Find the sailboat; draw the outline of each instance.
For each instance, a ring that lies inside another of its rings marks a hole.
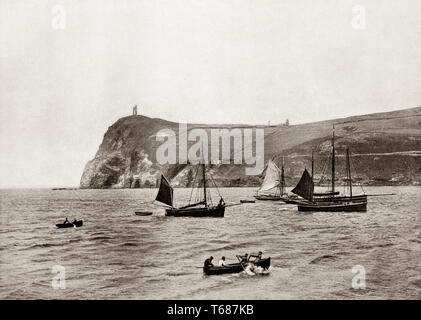
[[[311,177],[306,168],[299,182],[295,188],[291,191],[305,199],[304,201],[297,201],[298,211],[321,211],[340,212],[344,211],[353,212],[365,212],[367,209],[367,194],[353,195],[352,188],[352,183],[349,148],[346,149],[346,172],[350,195],[342,195],[337,191],[335,189],[335,147],[334,143],[335,139],[335,134],[333,128],[332,145],[332,153],[331,157],[332,161],[331,184],[331,189],[323,193],[315,193],[314,190],[313,173]],[[313,160],[312,162],[312,169],[313,167]]]
[[[218,205],[213,205],[211,200],[207,193],[206,168],[204,162],[201,166],[202,170],[202,176],[203,198],[199,202],[191,203],[181,207],[174,207],[174,194],[173,189],[164,175],[161,175],[161,179],[158,193],[155,200],[169,206],[166,210],[166,216],[183,217],[224,217],[224,214],[226,205],[221,195]]]
[[[257,200],[266,200],[277,201],[281,200],[281,196],[283,195],[284,186],[281,181],[281,177],[282,175],[281,171],[271,158],[268,162],[264,180],[257,192],[254,196]]]

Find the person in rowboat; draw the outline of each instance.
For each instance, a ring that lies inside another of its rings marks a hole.
[[[220,207],[224,205],[225,203],[222,197],[221,197],[219,201],[218,207],[219,205]]]
[[[64,222],[63,223],[63,224],[70,223],[67,217],[66,217]]]
[[[211,257],[205,260],[204,264],[204,268],[207,269],[214,266],[212,262],[213,258],[213,256],[211,256]]]
[[[223,255],[221,259],[222,260],[220,260],[218,265],[220,266],[218,267],[222,267],[226,265],[225,261],[225,257]]]
[[[252,257],[256,258],[254,260],[254,262],[260,261],[262,258],[262,251],[260,251],[256,254],[250,254],[250,258]]]

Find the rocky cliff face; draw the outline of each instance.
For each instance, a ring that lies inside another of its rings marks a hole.
[[[157,177],[159,176],[161,170],[166,171],[166,169],[157,164],[155,158],[156,148],[158,144],[155,137],[156,133],[162,128],[175,128],[176,124],[159,119],[152,119],[141,116],[131,116],[120,119],[108,129],[100,146],[94,158],[86,164],[85,169],[82,175],[80,186],[83,188],[130,188],[155,186]]]
[[[350,148],[352,156],[352,168],[353,178],[362,184],[377,185],[421,185],[421,107],[397,111],[367,115],[293,126],[271,126],[263,127],[265,136],[264,151],[265,162],[273,157],[279,164],[284,160],[287,184],[294,185],[299,179],[304,167],[310,168],[311,164],[310,157],[313,148],[315,156],[315,180],[325,181],[329,175],[329,156],[332,125],[335,124],[337,159],[337,178],[339,182],[345,179],[345,162],[343,157],[346,147]],[[130,188],[155,186],[162,172],[177,186],[189,186],[196,169],[190,165],[160,165],[156,160],[156,150],[163,142],[157,141],[156,135],[160,129],[166,128],[178,133],[178,124],[160,119],[153,119],[142,116],[129,116],[119,120],[108,129],[94,159],[88,162],[82,175],[80,186],[84,188]],[[259,185],[264,175],[250,176],[245,175],[244,165],[226,164],[210,165],[211,174],[218,186],[252,186]],[[241,125],[214,126],[210,125],[189,125],[188,130],[195,128],[202,128],[209,132],[213,128],[249,128]]]

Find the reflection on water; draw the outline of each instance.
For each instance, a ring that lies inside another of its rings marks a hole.
[[[163,207],[152,202],[157,191],[153,189],[121,190],[72,190],[56,191],[44,189],[18,190],[1,190],[0,223],[0,298],[13,299],[50,298],[111,299],[333,299],[421,298],[420,247],[421,237],[419,216],[421,206],[420,187],[366,187],[368,193],[394,192],[398,195],[370,198],[367,213],[299,213],[294,205],[287,205],[274,202],[259,202],[227,207],[224,218],[183,218],[165,217]],[[272,257],[271,274],[265,277],[240,274],[216,276],[203,276],[201,268],[203,261],[212,254],[217,262],[223,254],[229,262],[235,262],[235,255],[259,250]],[[240,199],[252,198],[254,190],[250,188],[228,188],[220,190],[227,203],[238,203]],[[351,286],[353,274],[351,270],[354,265],[362,265],[366,271],[366,290],[354,290]],[[66,290],[52,289],[51,282],[54,276],[51,268],[55,265],[65,266]],[[65,217],[84,219],[84,226],[80,228],[56,229],[55,224],[63,221]],[[175,189],[175,199],[184,199],[190,195],[190,189]],[[142,217],[133,215],[137,209],[154,211],[154,215]]]

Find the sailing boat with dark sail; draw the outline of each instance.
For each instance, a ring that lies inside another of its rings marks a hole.
[[[328,192],[322,193],[314,193],[314,185],[313,178],[306,169],[305,169],[299,182],[292,192],[300,196],[306,200],[304,201],[297,201],[298,211],[332,211],[336,212],[349,211],[353,212],[360,211],[365,212],[367,209],[367,194],[353,195],[352,190],[352,185],[351,170],[349,152],[349,147],[346,151],[346,172],[350,195],[340,195],[339,192],[335,190],[335,147],[334,142],[335,136],[333,130],[332,143],[332,153],[331,157],[332,161],[332,167],[331,188]]]
[[[173,189],[167,179],[162,174],[158,193],[155,200],[169,206],[166,210],[166,216],[183,217],[224,217],[225,207],[226,205],[221,195],[218,205],[213,205],[212,200],[208,194],[206,176],[206,169],[205,164],[201,164],[202,172],[202,178],[203,198],[199,201],[193,202],[181,207],[174,207],[174,196]],[[196,172],[197,177],[198,172]]]
[[[254,197],[258,200],[267,200],[276,201],[281,200],[281,196],[283,195],[283,185],[281,181],[281,171],[275,163],[271,160],[269,160],[267,166],[264,180],[262,184]]]

